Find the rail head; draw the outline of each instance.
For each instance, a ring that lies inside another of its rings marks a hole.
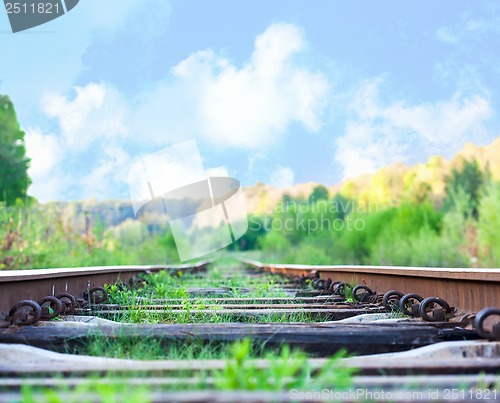
[[[323,290],[327,283],[333,284],[341,282],[355,284],[383,294],[394,291],[402,296],[407,295],[417,295],[422,298],[437,297],[463,313],[472,314],[490,306],[494,306],[500,299],[500,269],[488,268],[447,268],[425,267],[374,266],[352,265],[312,265],[264,263],[248,259],[240,259],[241,262],[257,270],[262,270],[295,278],[295,281],[301,281],[305,278],[309,278],[313,285]]]
[[[54,312],[68,312],[76,306],[78,300],[86,301],[104,301],[107,297],[104,285],[129,282],[142,273],[147,274],[164,270],[171,273],[182,272],[195,272],[202,271],[213,261],[205,260],[197,262],[179,265],[148,265],[80,267],[6,271],[0,271],[0,327],[10,320],[12,324],[17,311],[24,311],[26,307],[30,307],[33,313],[30,317],[30,321],[18,322],[22,324],[30,324],[42,317],[41,304],[49,302],[54,305]],[[69,307],[64,308],[62,301]]]
[[[65,278],[101,274],[138,273],[156,272],[162,270],[175,271],[180,270],[201,268],[211,263],[211,261],[206,260],[195,263],[176,265],[135,265],[113,266],[96,266],[84,267],[62,268],[38,269],[10,270],[0,270],[0,283],[20,281],[27,281],[47,279]]]
[[[310,272],[314,271],[318,272],[369,274],[375,274],[408,277],[420,277],[446,279],[455,280],[500,282],[500,268],[450,268],[428,267],[387,266],[355,265],[316,265],[294,264],[287,264],[265,263],[250,259],[238,259],[243,263],[259,269],[282,271]]]

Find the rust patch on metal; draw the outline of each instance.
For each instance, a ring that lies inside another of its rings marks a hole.
[[[55,296],[66,293],[79,297],[92,288],[114,283],[118,281],[127,282],[133,277],[143,273],[157,272],[163,270],[175,271],[182,270],[202,270],[209,264],[208,260],[192,265],[180,265],[164,266],[160,265],[150,266],[125,266],[52,269],[19,270],[9,271],[0,271],[0,319],[6,316],[11,308],[19,301],[28,299],[38,301],[47,296]]]
[[[324,266],[267,264],[255,261],[246,260],[242,262],[250,266],[271,272],[285,274],[289,276],[305,276],[310,275],[312,271],[316,271],[322,279],[330,278],[334,281],[343,281],[355,285],[362,284],[379,293],[384,293],[390,290],[396,290],[405,294],[416,293],[424,297],[438,297],[443,299],[453,306],[465,313],[477,312],[486,307],[498,304],[500,300],[500,269],[439,268],[400,267],[378,266]]]

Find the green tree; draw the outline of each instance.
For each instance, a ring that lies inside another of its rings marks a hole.
[[[451,176],[446,178],[446,197],[444,203],[444,208],[447,212],[453,205],[454,196],[462,191],[466,193],[470,198],[469,205],[472,215],[476,220],[478,217],[478,209],[481,193],[483,186],[487,181],[489,177],[488,167],[485,173],[482,172],[477,161],[476,160],[470,161],[464,160],[462,170],[453,169]]]
[[[354,202],[340,193],[336,193],[332,200],[332,202],[334,206],[338,212],[339,218],[343,220],[347,215],[351,213],[353,206]]]
[[[288,204],[293,202],[294,200],[288,193],[284,193],[281,199],[281,203],[282,202],[284,206],[287,206]]]
[[[256,215],[251,214],[247,216],[248,220],[248,229],[245,234],[234,243],[233,243],[226,248],[229,250],[233,250],[238,249],[243,251],[248,250],[257,249],[259,239],[264,237],[267,232],[266,224],[266,220],[264,217],[260,217]]]
[[[500,267],[500,184],[491,182],[486,188],[486,191],[480,202],[478,209],[479,213],[478,229],[479,255],[482,267]]]
[[[13,104],[8,97],[4,95],[0,95],[0,201],[5,202],[8,206],[14,204],[17,199],[25,199],[27,194],[27,190],[31,182],[27,172],[30,160],[26,156],[25,152],[24,137],[25,133],[21,130],[17,118]]]
[[[310,202],[316,202],[322,200],[328,200],[329,196],[329,194],[328,190],[325,186],[321,185],[316,185],[318,186],[315,186],[308,200]]]

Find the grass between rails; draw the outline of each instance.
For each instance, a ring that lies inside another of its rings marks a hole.
[[[123,289],[116,284],[109,287],[110,303],[126,305],[132,309],[113,314],[113,319],[119,322],[142,324],[175,323],[179,324],[196,323],[229,323],[235,321],[235,314],[218,314],[202,312],[210,303],[210,310],[215,311],[223,306],[206,297],[192,298],[188,291],[192,287],[201,285],[205,288],[213,288],[228,287],[228,291],[223,298],[237,298],[243,296],[250,299],[246,302],[252,304],[252,298],[268,298],[291,297],[281,287],[289,284],[286,279],[275,275],[264,274],[257,276],[247,272],[230,261],[209,267],[206,273],[182,274],[171,275],[165,271],[145,276],[134,289]],[[81,348],[75,353],[97,356],[138,359],[221,359],[230,357],[228,344],[218,342],[204,343],[195,339],[188,342],[165,341],[149,338],[146,333],[143,338],[131,340],[131,338],[101,339],[98,333],[87,342],[86,348]],[[236,319],[240,322],[264,323],[315,322],[314,317],[298,309],[296,313],[285,314],[278,311],[274,314],[262,316],[245,316]],[[250,352],[253,357],[260,357],[269,352],[276,353],[276,349],[272,350],[264,344],[260,345],[253,344]],[[158,302],[168,297],[169,303],[165,303],[165,312],[156,312],[147,308],[154,301]],[[182,306],[182,310],[172,311],[171,304]],[[242,295],[240,289],[249,291]]]
[[[176,324],[201,323],[213,324],[218,323],[232,323],[236,322],[241,323],[313,323],[321,321],[316,318],[312,318],[310,314],[305,312],[300,312],[288,314],[282,313],[275,313],[263,315],[256,314],[253,316],[242,314],[237,314],[227,313],[223,314],[189,311],[184,311],[180,313],[168,312],[149,312],[145,310],[140,310],[130,313],[117,313],[112,315],[112,319],[116,321],[121,321],[125,320],[129,322],[147,324],[175,323]]]
[[[215,372],[214,375],[215,385],[218,389],[229,390],[283,390],[293,388],[300,389],[306,387],[316,389],[320,389],[327,386],[335,385],[340,388],[346,388],[352,384],[352,376],[357,370],[342,365],[340,360],[346,356],[345,352],[341,351],[329,359],[328,363],[313,376],[305,354],[299,351],[291,351],[288,346],[283,346],[279,355],[269,353],[265,355],[270,364],[267,368],[259,369],[249,361],[252,343],[248,338],[234,344],[230,350],[231,356],[224,370]]]
[[[229,261],[221,261],[214,265],[210,265],[206,272],[200,273],[184,273],[180,271],[172,275],[165,271],[143,276],[141,284],[135,290],[126,290],[125,294],[119,292],[119,288],[115,286],[110,286],[110,298],[117,303],[123,302],[123,296],[129,303],[130,292],[142,297],[153,299],[167,299],[174,298],[183,299],[189,297],[189,290],[217,288],[224,288],[224,296],[233,298],[244,297],[283,297],[290,296],[281,288],[291,283],[287,280],[277,275],[266,274],[257,276],[253,273],[244,271],[239,265]]]
[[[243,269],[233,262],[222,262],[208,268],[205,273],[188,273],[178,272],[173,275],[165,271],[143,276],[141,281],[133,288],[124,288],[120,285],[112,285],[108,287],[109,297],[109,303],[123,305],[130,308],[105,317],[119,322],[151,324],[164,323],[220,323],[235,322],[235,314],[217,314],[213,313],[223,308],[220,303],[214,303],[210,297],[216,296],[226,298],[248,298],[247,304],[253,304],[252,298],[279,298],[292,296],[283,287],[287,286],[294,287],[288,280],[276,275],[266,274],[256,275]],[[263,316],[252,316],[242,315],[237,321],[250,323],[301,322],[316,322],[314,318],[298,309],[296,313],[286,314],[279,312]],[[148,305],[156,304],[160,301],[165,299],[163,313],[148,309]],[[178,305],[183,307],[182,311],[172,309],[170,305]],[[96,316],[103,315],[96,311]],[[209,309],[212,313],[204,312]]]
[[[344,352],[340,352],[334,356],[318,371],[313,370],[305,354],[299,351],[293,351],[287,346],[283,346],[279,352],[274,351],[258,352],[259,357],[267,359],[268,364],[265,368],[259,367],[255,361],[257,351],[250,339],[244,339],[220,351],[218,357],[227,359],[223,369],[209,369],[202,371],[179,371],[168,373],[174,382],[154,387],[155,392],[163,391],[212,389],[224,391],[238,390],[259,391],[285,391],[293,388],[298,389],[317,390],[334,385],[339,389],[345,389],[352,385],[352,376],[356,370],[344,366],[340,360],[346,356]],[[151,395],[153,388],[144,386],[131,390],[126,378],[118,376],[97,377],[95,374],[87,377],[84,383],[72,390],[68,387],[42,388],[26,386],[22,388],[22,403],[42,402],[59,403],[96,401],[113,402],[117,395],[127,396],[127,402],[152,402]],[[171,359],[186,359],[191,356],[179,351],[175,354],[171,355]],[[139,373],[134,378],[147,376]]]
[[[101,338],[97,331],[92,337],[89,337],[84,347],[73,350],[72,353],[94,356],[113,358],[141,360],[181,360],[204,359],[226,359],[230,357],[229,344],[218,342],[212,342],[204,343],[200,340],[193,339],[188,341],[162,340],[155,338],[151,338],[146,334],[140,338],[131,338],[119,337],[115,339],[111,339]],[[257,357],[263,352],[264,346],[252,348],[252,357]]]
[[[298,389],[317,390],[334,385],[340,388],[349,386],[352,381],[353,369],[343,367],[339,360],[345,356],[345,352],[340,352],[331,358],[321,370],[313,371],[305,353],[297,349],[291,349],[288,345],[273,346],[244,339],[231,345],[220,341],[204,342],[195,338],[185,341],[151,338],[147,336],[132,339],[119,336],[113,339],[99,337],[98,330],[83,346],[75,348],[71,353],[104,357],[143,360],[225,360],[223,370],[183,371],[172,371],[167,374],[173,382],[160,386],[138,388],[129,396],[127,392],[127,376],[147,377],[155,375],[141,373],[97,378],[91,376],[86,378],[86,382],[72,390],[59,387],[51,390],[41,388],[23,387],[23,402],[57,402],[113,401],[112,396],[127,396],[127,402],[151,402],[153,394],[163,391],[200,390],[222,390],[285,391],[294,388]],[[117,285],[109,286],[110,303],[132,306],[134,310],[115,315],[118,320],[136,323],[199,323],[230,322],[235,317],[207,314],[191,315],[198,310],[205,309],[209,303],[213,306],[213,300],[203,296],[195,297],[189,292],[196,288],[224,289],[223,298],[251,298],[268,298],[291,297],[282,287],[290,284],[281,277],[267,274],[256,276],[231,263],[227,262],[210,267],[206,273],[189,274],[160,272],[144,277],[135,287],[125,289]],[[153,301],[167,299],[171,302],[184,307],[186,314],[159,314],[146,309]],[[313,321],[301,312],[287,317],[279,313],[263,318],[256,317],[247,320],[258,322]],[[256,358],[266,358],[269,364],[266,368],[257,367]]]

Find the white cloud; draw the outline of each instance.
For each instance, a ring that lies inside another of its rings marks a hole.
[[[339,138],[336,143],[337,152],[335,158],[343,168],[343,178],[349,178],[354,177],[364,173],[373,172],[383,166],[397,161],[401,161],[405,159],[405,145],[400,143],[397,138],[397,134],[393,134],[390,127],[374,127],[372,123],[350,121],[347,126],[345,135]]]
[[[439,41],[450,44],[455,45],[460,42],[463,42],[462,47],[465,47],[465,43],[473,39],[481,39],[488,35],[497,35],[500,31],[500,18],[494,10],[490,10],[488,18],[481,18],[471,19],[467,13],[463,13],[461,20],[457,23],[451,25],[440,27],[436,32],[436,37]]]
[[[342,166],[344,178],[374,171],[382,166],[400,161],[406,162],[415,155],[415,148],[419,148],[419,154],[430,155],[437,152],[450,156],[461,148],[467,139],[483,137],[486,133],[483,126],[484,121],[491,116],[492,110],[488,100],[479,95],[467,96],[459,92],[455,93],[450,100],[412,105],[400,101],[385,105],[380,102],[378,95],[379,80],[373,80],[364,84],[355,96],[351,105],[352,116],[346,126],[346,133],[336,140],[336,160]]]
[[[52,134],[43,135],[39,129],[28,128],[25,135],[26,153],[31,160],[29,174],[33,178],[38,178],[47,175],[56,166],[63,156],[63,151],[56,137]]]
[[[457,36],[452,34],[447,28],[443,27],[436,32],[436,38],[442,42],[452,44],[454,45],[458,43],[458,38]]]
[[[256,38],[254,50],[245,64],[240,67],[209,49],[192,54],[175,66],[165,78],[133,97],[127,97],[109,84],[92,82],[74,89],[74,94],[46,93],[42,99],[42,109],[47,116],[56,120],[59,126],[58,147],[67,159],[78,158],[92,146],[99,145],[99,154],[93,156],[89,172],[85,177],[75,179],[81,182],[82,197],[109,197],[110,180],[127,184],[126,175],[112,173],[129,162],[129,156],[120,148],[113,154],[109,151],[117,144],[137,144],[141,146],[168,145],[190,139],[203,140],[218,147],[261,149],[279,141],[285,134],[289,124],[298,123],[311,133],[322,126],[322,114],[330,88],[325,76],[300,65],[296,57],[307,49],[302,32],[294,24],[272,24]],[[284,168],[276,174],[276,183],[287,184],[293,182],[293,171]],[[226,169],[217,172],[227,175]]]
[[[121,198],[125,196],[115,194],[116,184],[126,183],[128,170],[130,166],[130,159],[127,153],[115,143],[110,143],[101,148],[102,154],[98,160],[87,168],[91,171],[82,177],[65,171],[64,164],[68,164],[68,158],[72,158],[73,154],[68,151],[66,144],[53,134],[43,134],[39,129],[27,128],[25,139],[27,156],[31,159],[29,174],[32,180],[32,184],[29,189],[29,194],[33,195],[41,202],[63,199],[69,187],[74,186],[76,181],[80,190],[79,198]]]
[[[410,106],[400,103],[394,104],[382,110],[382,115],[395,127],[403,130],[407,129],[416,133],[428,144],[432,146],[449,146],[457,142],[463,142],[473,134],[479,134],[483,129],[482,124],[484,120],[491,116],[492,112],[489,101],[478,95],[467,97],[457,91],[449,101],[432,103]]]
[[[255,40],[255,48],[249,60],[242,68],[238,68],[227,59],[216,55],[212,50],[199,51],[191,55],[172,69],[173,83],[162,83],[140,97],[141,103],[135,116],[134,128],[147,127],[147,136],[161,142],[172,138],[199,135],[216,144],[233,147],[252,148],[268,145],[279,140],[291,122],[301,122],[309,132],[318,130],[321,125],[321,115],[329,89],[326,78],[321,74],[295,65],[294,56],[305,49],[304,39],[299,29],[291,24],[273,24]]]
[[[69,187],[74,186],[78,181],[79,197],[108,198],[118,197],[112,192],[117,183],[126,183],[126,171],[129,157],[117,144],[116,139],[127,135],[126,118],[128,107],[121,95],[113,88],[104,84],[91,83],[84,87],[76,87],[74,99],[54,94],[46,94],[43,98],[43,110],[47,116],[57,119],[59,124],[59,134],[44,134],[38,129],[27,128],[26,133],[27,154],[32,160],[29,172],[32,182],[29,192],[43,202],[63,198]],[[82,177],[73,172],[72,175],[66,172],[64,166],[79,158],[95,142],[100,142],[100,153],[87,164],[87,169],[91,172]]]
[[[127,173],[130,166],[130,159],[128,153],[115,144],[104,149],[103,158],[93,168],[89,174],[80,179],[82,198],[97,198],[118,199],[123,198],[123,195],[117,195],[115,188],[117,183],[125,183],[127,180]]]
[[[474,19],[468,20],[465,24],[465,31],[476,33],[480,35],[487,35],[492,33],[496,33],[500,32],[499,24],[500,20],[497,16],[492,16],[491,18],[485,19]]]
[[[53,201],[65,200],[65,192],[67,188],[71,183],[71,176],[63,174],[57,170],[57,174],[48,176],[39,181],[33,178],[33,183],[29,188],[28,193],[42,203]]]
[[[17,107],[20,118],[31,123],[31,115],[39,111],[36,103],[44,92],[48,90],[59,92],[65,91],[72,86],[84,67],[83,56],[91,44],[97,33],[105,32],[108,38],[113,36],[118,31],[135,15],[143,8],[149,7],[154,3],[164,3],[164,8],[170,8],[166,1],[158,0],[153,1],[121,0],[81,0],[74,10],[44,26],[41,30],[49,30],[56,33],[48,35],[33,35],[27,34],[4,36],[0,38],[0,45],[2,49],[2,63],[0,63],[0,75],[4,92],[9,94]],[[35,28],[32,33],[40,29]],[[9,25],[4,25],[4,30]]]
[[[212,50],[200,51],[192,54],[173,68],[169,77],[144,91],[132,100],[128,100],[115,89],[107,84],[91,83],[84,87],[76,87],[76,95],[73,99],[53,94],[46,95],[44,99],[44,110],[49,116],[59,119],[62,134],[71,149],[85,149],[96,139],[133,135],[136,141],[163,145],[192,138],[203,138],[214,144],[227,147],[254,148],[265,146],[278,141],[292,122],[299,122],[309,131],[317,131],[321,125],[321,115],[326,102],[329,87],[326,79],[322,74],[297,66],[293,57],[306,49],[301,31],[292,24],[273,24],[255,40],[255,48],[248,63],[239,69],[227,59],[217,56]]]
[[[289,167],[284,167],[280,166],[273,172],[270,177],[269,184],[274,187],[281,188],[292,186],[294,183],[294,174],[293,170]]]
[[[26,153],[31,160],[30,167],[28,173],[32,180],[32,184],[29,189],[29,193],[35,196],[39,201],[44,202],[55,200],[62,196],[67,184],[69,183],[69,177],[61,172],[59,164],[64,157],[64,151],[55,135],[51,134],[44,134],[38,129],[28,128],[25,135]]]
[[[118,91],[108,85],[91,83],[84,87],[75,87],[76,95],[73,100],[54,94],[46,94],[43,99],[43,109],[47,116],[58,119],[62,138],[71,150],[85,151],[94,141],[104,138],[110,140],[127,133],[125,120],[127,115],[128,106]]]
[[[207,177],[230,177],[227,167],[223,166],[217,166],[219,167],[207,168],[206,173]]]

